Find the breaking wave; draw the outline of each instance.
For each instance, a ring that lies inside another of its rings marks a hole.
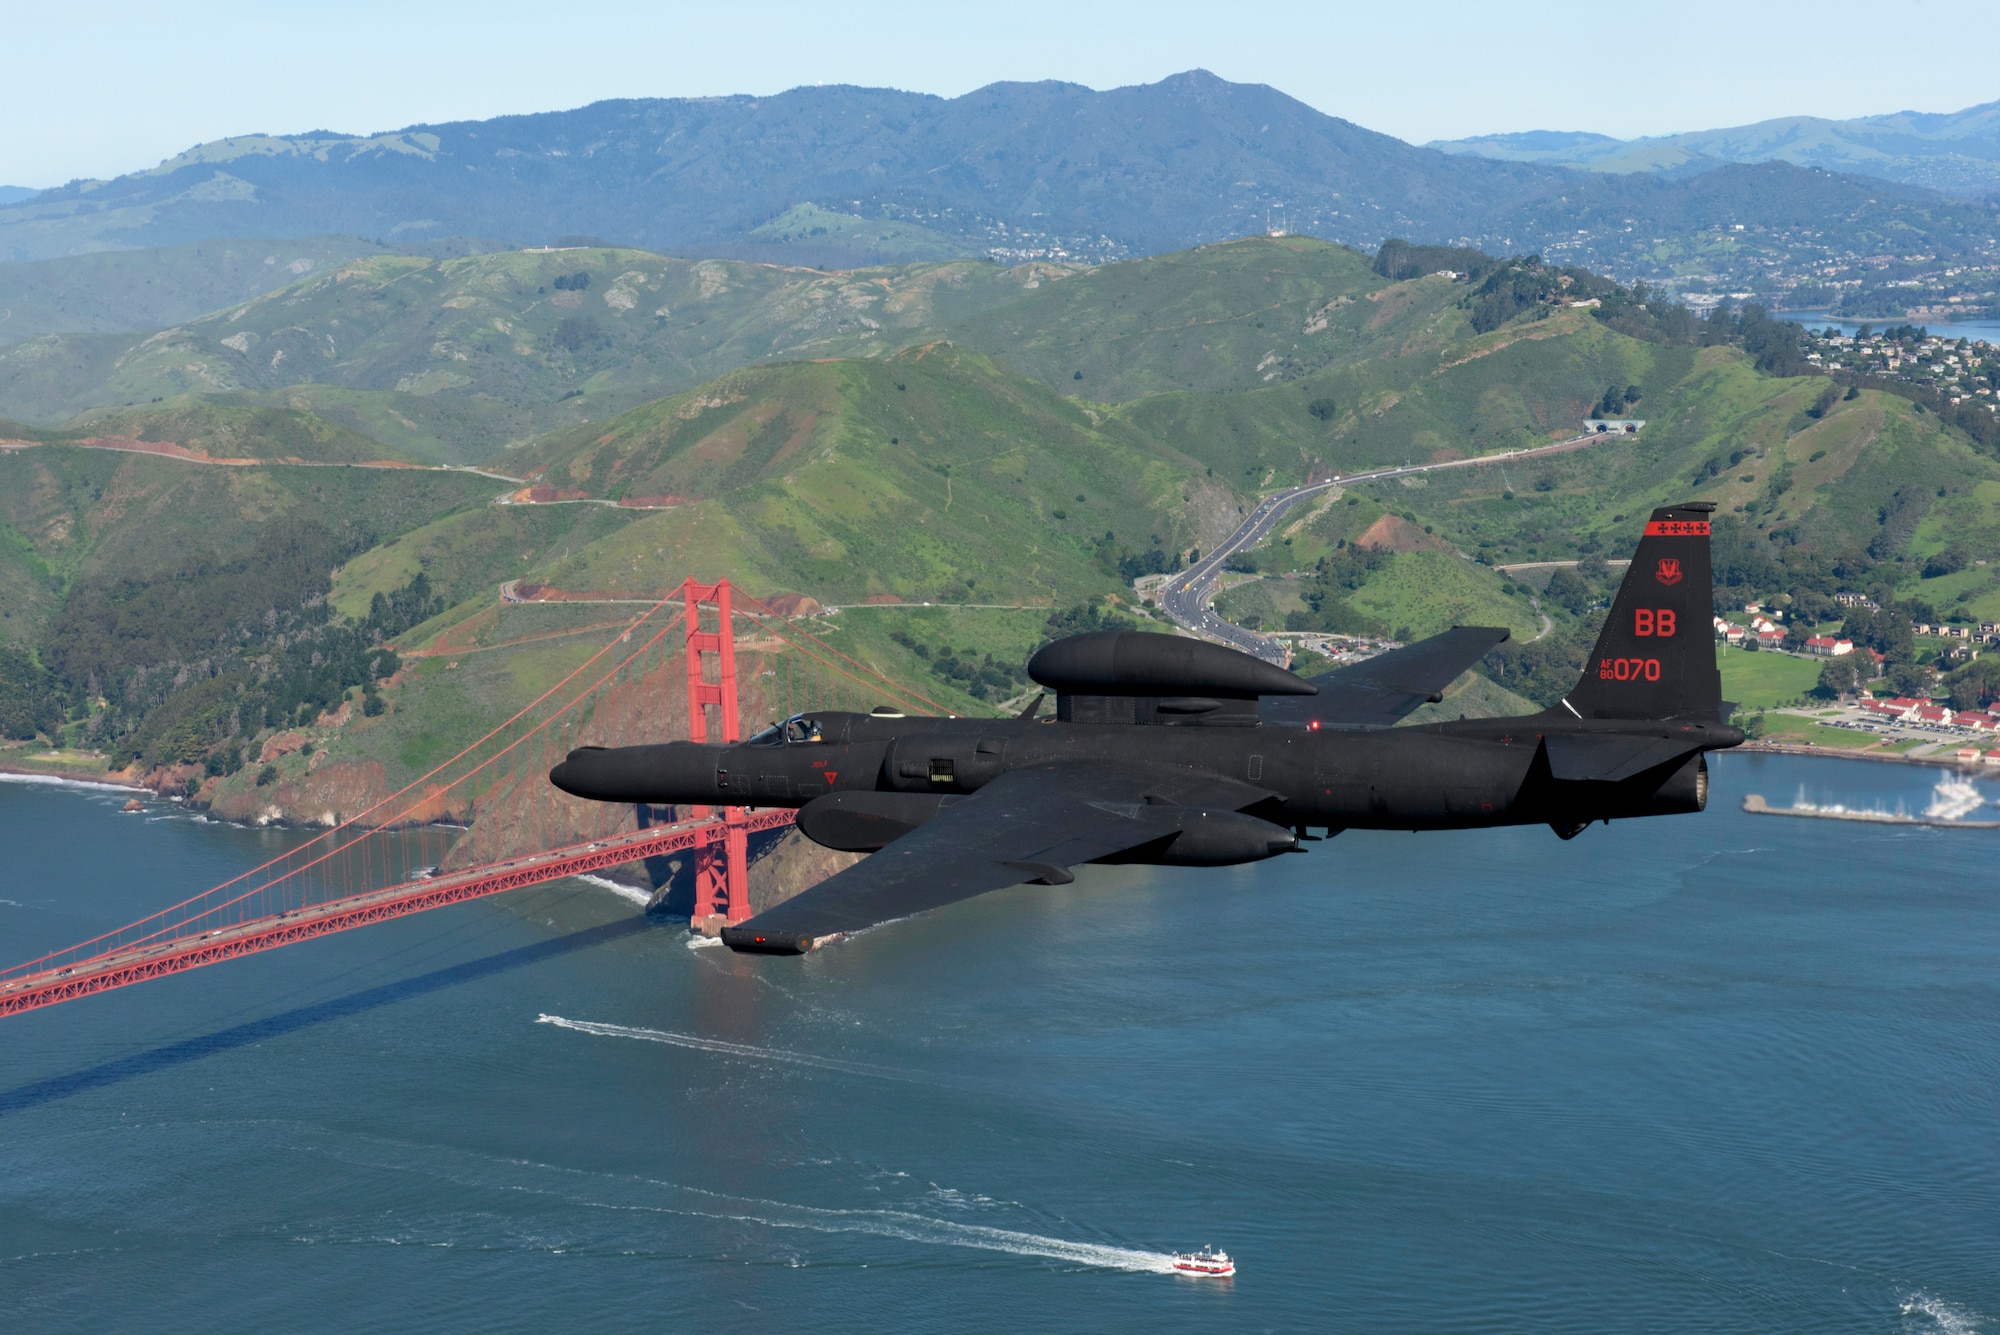
[[[652,895],[635,887],[627,885],[602,877],[590,874],[581,874],[572,878],[610,891],[641,906],[649,906],[652,901]]]
[[[76,779],[51,775],[8,772],[0,772],[0,782],[53,786],[131,795],[145,794],[148,798],[154,796],[151,790],[132,785]]]

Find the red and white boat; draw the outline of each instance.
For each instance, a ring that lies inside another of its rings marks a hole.
[[[1176,1253],[1174,1259],[1174,1270],[1181,1272],[1204,1276],[1223,1277],[1233,1276],[1236,1268],[1233,1260],[1226,1252],[1205,1248],[1198,1252]]]

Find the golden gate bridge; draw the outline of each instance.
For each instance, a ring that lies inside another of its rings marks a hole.
[[[429,771],[280,856],[144,919],[0,972],[1,1017],[307,940],[568,876],[590,874],[676,853],[691,854],[695,924],[741,921],[751,915],[748,874],[750,836],[792,826],[792,809],[740,807],[618,807],[569,797],[546,783],[547,770],[577,745],[620,746],[667,740],[677,733],[695,742],[740,740],[740,679],[747,673],[759,703],[780,716],[808,708],[889,708],[946,713],[943,706],[896,683],[729,584],[689,581],[620,628],[609,642],[510,717]]]

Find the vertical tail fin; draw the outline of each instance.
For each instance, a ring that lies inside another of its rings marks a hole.
[[[1721,703],[1720,679],[1715,662],[1711,621],[1714,614],[1710,553],[1710,502],[1696,502],[1657,509],[1652,514],[1580,682],[1564,702],[1581,718],[1624,719],[1717,718]]]

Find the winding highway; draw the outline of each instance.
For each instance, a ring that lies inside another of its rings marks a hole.
[[[1226,621],[1211,610],[1217,582],[1228,557],[1261,543],[1290,509],[1301,500],[1327,490],[1446,469],[1493,465],[1569,452],[1631,437],[1613,433],[1588,433],[1561,442],[1502,453],[1441,462],[1377,469],[1334,477],[1265,496],[1233,533],[1187,570],[1168,579],[1160,586],[1159,604],[1172,620],[1192,632],[1282,666],[1287,653],[1281,642]]]

